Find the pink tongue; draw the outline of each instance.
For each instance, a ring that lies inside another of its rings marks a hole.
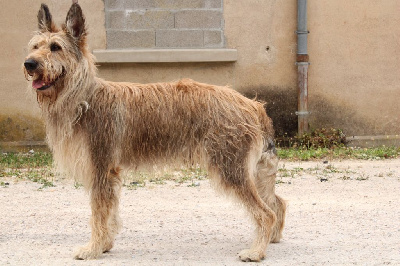
[[[42,87],[43,87],[43,83],[45,83],[41,80],[34,80],[32,83],[32,87],[36,89],[38,89]]]

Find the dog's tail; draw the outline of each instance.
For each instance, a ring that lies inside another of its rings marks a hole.
[[[264,142],[263,152],[271,152],[276,155],[276,151],[275,147],[274,136],[275,132],[274,131],[272,119],[268,116],[265,110],[264,106],[265,105],[260,103],[258,109],[258,114]]]
[[[275,243],[280,241],[285,222],[286,206],[285,200],[275,194],[275,185],[279,159],[277,153],[274,140],[274,133],[272,121],[267,115],[263,107],[260,112],[259,117],[263,134],[263,147],[261,156],[257,162],[256,183],[257,190],[260,196],[267,205],[273,210],[276,215],[276,223],[273,227],[270,241]]]

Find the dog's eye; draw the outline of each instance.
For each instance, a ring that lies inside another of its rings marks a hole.
[[[34,45],[32,48],[33,50],[37,50],[38,49],[38,45]]]
[[[50,50],[53,52],[61,50],[61,48],[58,44],[54,43],[53,42],[50,46]]]

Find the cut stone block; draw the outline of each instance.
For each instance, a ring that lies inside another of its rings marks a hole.
[[[107,31],[107,49],[112,49],[133,48],[131,47],[140,48],[155,48],[155,31],[151,30],[142,30],[140,31]]]
[[[222,12],[215,10],[185,10],[181,11],[178,11],[175,16],[175,28],[180,29],[178,28],[187,29],[222,29]]]
[[[184,48],[203,47],[203,31],[199,30],[156,30],[156,48]]]
[[[174,13],[170,11],[144,11],[142,12],[129,12],[127,16],[127,22],[126,29],[128,30],[135,29],[133,30],[146,29],[170,29],[174,28]]]

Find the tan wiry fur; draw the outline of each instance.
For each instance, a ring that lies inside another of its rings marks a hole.
[[[47,6],[42,4],[38,14],[39,30],[29,43],[30,52],[24,64],[25,77],[31,79],[46,123],[47,141],[53,152],[58,170],[82,182],[90,193],[92,213],[91,224],[92,234],[89,243],[76,251],[75,259],[92,259],[111,249],[121,224],[118,212],[119,198],[122,184],[121,171],[156,164],[188,164],[198,163],[208,170],[211,179],[226,191],[233,194],[242,202],[256,222],[257,236],[250,249],[242,251],[239,256],[242,261],[258,261],[264,258],[268,243],[280,241],[285,217],[286,203],[275,194],[275,178],[278,160],[275,153],[272,124],[261,103],[244,97],[230,88],[203,84],[187,79],[169,83],[140,84],[105,81],[97,77],[94,58],[87,48],[85,22],[80,6],[74,3],[68,12],[65,24],[59,30],[54,24]]]

